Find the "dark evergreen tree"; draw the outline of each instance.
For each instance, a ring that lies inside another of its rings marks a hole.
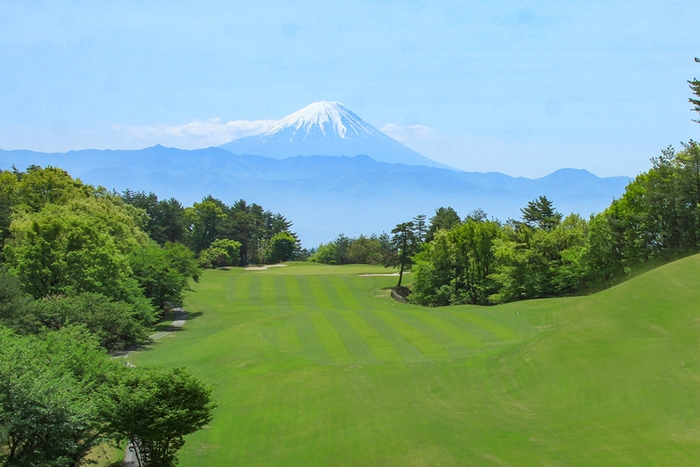
[[[392,250],[392,254],[386,258],[385,266],[398,266],[400,269],[397,287],[401,287],[403,275],[405,270],[410,269],[412,262],[411,256],[417,252],[418,244],[414,231],[414,226],[412,222],[405,222],[397,225],[391,232],[393,235],[391,238]]]
[[[689,102],[695,107],[691,110],[700,113],[700,80],[695,78],[692,80],[688,81],[690,87],[693,92],[695,98],[689,98]],[[700,63],[700,58],[695,57],[695,62]],[[700,123],[700,120],[694,120],[695,122]]]
[[[429,242],[433,239],[437,231],[443,229],[448,230],[460,224],[461,222],[460,218],[454,209],[450,207],[445,208],[440,206],[436,211],[434,216],[430,218],[430,225],[426,235],[426,241]]]
[[[521,209],[523,222],[532,228],[543,229],[549,231],[556,227],[562,221],[562,214],[556,211],[553,206],[553,203],[544,196],[540,196],[538,199],[528,202],[526,207]]]

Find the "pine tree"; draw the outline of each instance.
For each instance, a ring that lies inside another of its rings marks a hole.
[[[689,102],[694,105],[693,111],[700,113],[700,80],[695,78],[692,80],[688,81],[690,87],[694,95],[698,98],[689,98]],[[700,63],[700,58],[695,57],[695,62]],[[700,123],[700,120],[694,120],[695,122]]]

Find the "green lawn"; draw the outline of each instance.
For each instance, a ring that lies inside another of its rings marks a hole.
[[[389,298],[386,288],[396,283],[396,277],[359,277],[360,273],[387,271],[367,266],[326,266],[303,263],[261,271],[207,271],[184,304],[193,315],[183,330],[162,339],[150,349],[130,357],[136,365],[188,366],[204,379],[216,384],[215,398],[220,402],[211,426],[189,437],[180,457],[182,466],[639,466],[700,465],[700,256],[694,256],[659,268],[599,294],[586,297],[528,301],[493,307],[462,306],[430,309],[400,304]]]

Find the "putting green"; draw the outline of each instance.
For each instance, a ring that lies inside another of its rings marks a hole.
[[[385,288],[396,284],[396,277],[360,277],[360,273],[387,272],[371,266],[330,266],[302,263],[260,271],[207,271],[184,303],[192,315],[184,329],[158,341],[150,350],[131,356],[136,365],[188,366],[204,379],[217,385],[215,395],[220,404],[211,426],[189,437],[180,457],[182,466],[506,466],[695,465],[700,452],[700,290],[700,257],[694,256],[662,267],[599,294],[586,297],[528,301],[493,307],[461,306],[429,309],[396,303]]]

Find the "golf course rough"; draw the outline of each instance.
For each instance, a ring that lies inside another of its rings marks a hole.
[[[187,366],[208,382],[216,384],[215,397],[220,404],[209,427],[189,437],[180,455],[181,466],[541,466],[700,465],[700,256],[693,256],[657,269],[601,293],[589,296],[519,302],[493,307],[460,306],[429,309],[397,303],[388,295],[397,278],[359,275],[387,272],[379,266],[332,266],[292,262],[288,267],[254,271],[206,271],[184,304],[191,318],[186,327],[130,358],[138,365]]]

